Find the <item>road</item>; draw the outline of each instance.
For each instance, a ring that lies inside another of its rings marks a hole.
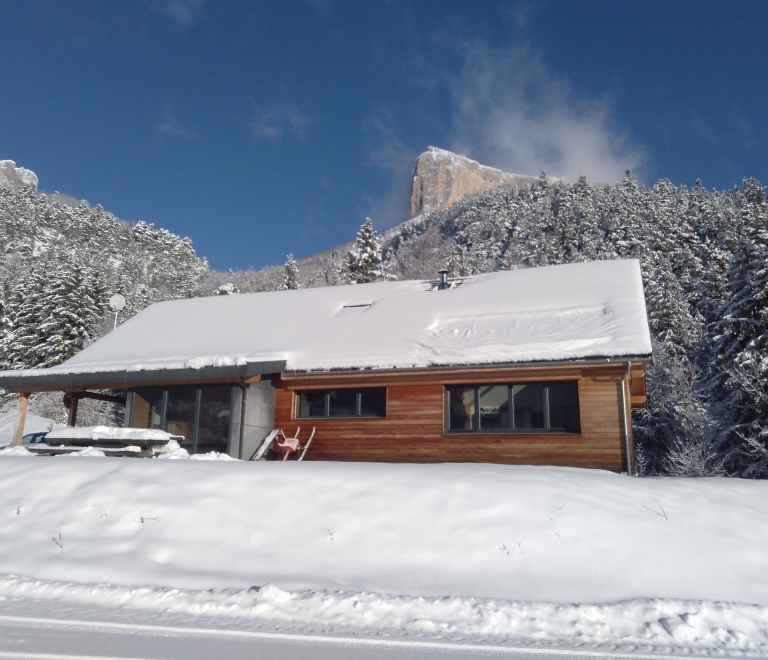
[[[392,640],[358,639],[277,633],[70,620],[36,617],[0,615],[0,659],[9,658],[21,660],[211,660],[219,659],[234,660],[256,659],[273,660],[423,660],[500,657],[530,660],[568,660],[594,658],[599,660],[654,659],[669,658],[673,656],[595,653],[582,651],[532,650],[476,645],[447,644]]]

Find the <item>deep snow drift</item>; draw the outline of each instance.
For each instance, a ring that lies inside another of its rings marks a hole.
[[[526,642],[735,650],[768,652],[768,483],[731,479],[634,479],[600,471],[525,466],[173,461],[97,458],[70,460],[5,456],[0,457],[2,493],[0,516],[0,595],[71,599],[175,612],[203,612],[298,627],[460,638]],[[252,585],[278,585],[248,592]]]

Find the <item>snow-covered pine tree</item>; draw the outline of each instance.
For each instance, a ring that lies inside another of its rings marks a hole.
[[[214,295],[221,296],[236,295],[240,293],[239,289],[236,284],[230,282],[221,284],[214,292]]]
[[[728,414],[729,428],[722,440],[720,450],[729,471],[751,477],[768,477],[768,209],[764,188],[757,180],[745,179],[742,188],[743,196],[740,202],[740,213],[745,231],[744,240],[734,258],[726,278],[729,283],[730,295],[723,303],[718,320],[713,323],[712,336],[715,341],[712,363],[713,367],[709,388],[710,397],[723,401]]]
[[[299,270],[292,254],[288,254],[284,267],[284,279],[282,287],[283,290],[294,290],[300,288],[299,274]]]
[[[37,261],[32,268],[15,282],[9,301],[9,328],[3,348],[6,361],[11,369],[23,369],[38,366],[37,347],[45,341],[45,337],[40,328],[47,318],[47,309],[45,295],[47,280],[46,272],[53,269],[45,262]]]
[[[354,245],[352,249],[348,251],[346,265],[346,272],[353,283],[368,283],[388,279],[385,274],[382,261],[382,253],[378,236],[373,228],[371,219],[367,218],[361,227]]]
[[[10,320],[7,313],[7,308],[6,301],[9,297],[10,292],[6,283],[1,283],[0,286],[0,370],[7,369],[9,366],[7,362],[5,347],[7,343],[7,338],[10,331]]]
[[[49,311],[49,315],[39,328],[46,340],[34,348],[35,361],[39,367],[48,367],[57,365],[73,356],[88,345],[92,340],[95,330],[105,313],[104,288],[100,284],[96,275],[85,266],[76,262],[64,262],[54,273],[44,293],[46,307]]]

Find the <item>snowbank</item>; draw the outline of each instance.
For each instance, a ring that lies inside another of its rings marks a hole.
[[[49,431],[53,428],[58,428],[64,425],[54,424],[53,420],[36,415],[28,411],[25,420],[24,434]],[[16,415],[16,409],[6,413],[0,414],[0,446],[9,445],[13,440],[13,432],[15,427]]]
[[[271,584],[239,590],[189,590],[154,587],[125,587],[107,584],[83,584],[37,580],[16,576],[0,576],[0,597],[31,600],[38,604],[65,603],[77,613],[84,608],[101,608],[102,617],[119,607],[119,621],[149,620],[155,623],[160,615],[165,625],[177,623],[215,626],[218,630],[259,627],[307,634],[318,633],[384,637],[515,646],[561,648],[675,654],[727,654],[765,657],[768,652],[768,606],[701,601],[638,599],[607,604],[565,605],[456,597],[429,598],[387,595],[352,591],[308,591],[289,592]]]
[[[405,281],[175,300],[153,304],[68,361],[52,369],[17,371],[15,375],[188,368],[243,365],[249,362],[287,360],[287,370],[322,370],[340,368],[382,368],[559,360],[595,357],[649,356],[651,347],[639,261],[617,260],[550,266],[492,273],[466,278],[462,285],[445,291],[435,290],[430,281]]]
[[[0,571],[51,580],[129,585],[149,584],[188,589],[243,588],[272,582],[285,590],[346,590],[428,597],[453,596],[556,603],[604,603],[643,597],[749,603],[768,606],[768,483],[733,479],[633,479],[601,471],[539,467],[475,465],[403,465],[303,462],[243,462],[103,459],[95,461],[74,461],[0,456]],[[61,533],[63,552],[51,539]]]

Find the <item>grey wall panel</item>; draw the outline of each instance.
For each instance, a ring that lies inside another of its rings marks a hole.
[[[242,409],[243,394],[244,390],[239,386],[233,386],[231,390],[230,417],[230,427],[227,453],[234,458],[239,458],[241,453],[240,448]]]
[[[275,417],[276,391],[271,380],[263,380],[256,383],[246,386],[246,398],[243,431],[242,436],[242,446],[236,457],[246,460],[250,459],[264,439],[274,427]]]

